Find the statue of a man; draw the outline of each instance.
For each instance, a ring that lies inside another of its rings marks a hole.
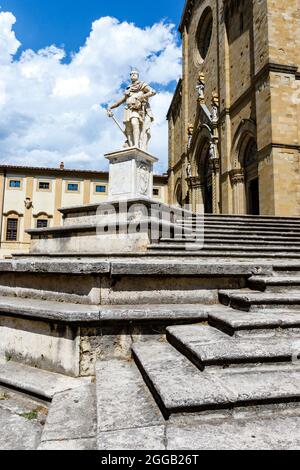
[[[122,99],[121,99],[109,107],[107,111],[109,117],[113,117],[112,110],[125,103],[124,117],[125,131],[126,138],[125,147],[136,147],[147,152],[149,142],[151,137],[151,125],[154,119],[149,102],[150,98],[156,95],[156,91],[152,89],[149,85],[139,80],[139,73],[136,71],[131,71],[131,84],[128,86]]]

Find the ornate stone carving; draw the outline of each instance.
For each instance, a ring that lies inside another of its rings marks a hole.
[[[198,101],[200,104],[204,104],[205,102],[205,78],[203,73],[199,73],[198,80],[197,84],[196,89],[198,93]]]
[[[190,149],[193,135],[194,130],[194,126],[193,124],[189,124],[187,129],[188,137],[188,149]]]
[[[245,180],[245,174],[243,169],[235,169],[230,172],[231,184],[234,186],[238,184],[244,184]]]
[[[145,164],[143,163],[139,163],[137,169],[138,173],[138,177],[139,191],[142,194],[147,194],[148,192],[150,177],[149,167]]]
[[[219,119],[219,98],[217,94],[213,92],[212,97],[212,109],[211,113],[212,121],[213,123],[217,123]]]

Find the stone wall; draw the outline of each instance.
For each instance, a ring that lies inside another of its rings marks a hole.
[[[259,179],[260,213],[264,215],[300,216],[299,195],[300,106],[300,77],[298,69],[300,62],[299,35],[300,17],[298,0],[288,0],[284,3],[273,0],[242,0],[238,2],[231,0],[191,0],[187,5],[180,28],[183,44],[183,75],[181,100],[174,100],[169,115],[177,113],[178,117],[169,154],[177,153],[176,159],[170,158],[170,167],[172,178],[169,182],[170,194],[174,193],[177,181],[181,178],[184,186],[183,197],[188,190],[185,164],[187,159],[191,160],[194,172],[193,177],[203,179],[199,171],[203,133],[196,88],[199,73],[203,74],[205,82],[204,104],[211,110],[212,93],[219,96],[218,146],[220,173],[220,195],[219,206],[222,213],[247,213],[249,209],[248,179],[244,153],[247,141],[253,139],[257,146],[257,175]],[[212,30],[210,43],[206,56],[202,58],[201,53],[205,37],[201,33],[207,12],[212,12]],[[187,141],[187,128],[189,124],[194,124],[194,134],[189,155],[185,156]],[[232,177],[233,172],[240,171],[240,181],[243,186],[242,191],[236,191]],[[236,201],[237,194],[246,201]]]

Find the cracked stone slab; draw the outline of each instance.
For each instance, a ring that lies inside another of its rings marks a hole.
[[[289,328],[300,328],[300,308],[299,312],[295,311],[287,311],[281,310],[277,312],[264,310],[255,312],[246,312],[233,310],[229,311],[209,312],[209,323],[217,327],[224,328],[230,333],[232,334],[237,331],[257,329]]]
[[[299,364],[285,364],[281,365],[278,364],[274,365],[262,365],[242,367],[232,369],[216,370],[211,374],[217,377],[217,382],[232,392],[235,396],[235,404],[257,402],[267,402],[278,403],[288,401],[300,400],[300,369]]]
[[[164,422],[163,418],[153,398],[137,368],[133,362],[120,361],[114,360],[102,361],[97,362],[96,367],[97,412],[98,420],[98,445],[102,449],[101,438],[102,433],[113,431],[120,431],[127,429],[128,434],[130,429],[138,428],[146,428],[156,426],[161,426]]]
[[[193,409],[204,409],[213,406],[217,407],[229,405],[235,398],[235,394],[220,385],[216,386],[215,377],[204,372],[201,373],[189,360],[167,343],[149,342],[145,343],[139,343],[133,346],[133,351],[136,361],[150,388],[166,417],[171,414],[176,412]]]
[[[166,343],[149,342],[136,344],[133,349],[136,361],[147,383],[166,417],[173,413],[197,411],[208,409],[229,408],[243,404],[252,404],[269,402],[274,403],[281,403],[287,401],[300,400],[300,370],[294,365],[247,366],[228,369],[210,368],[201,373],[188,359]]]
[[[97,426],[96,421],[97,414],[96,405],[96,388],[94,384],[88,384],[66,392],[56,394],[53,398],[42,436],[42,443],[53,441],[69,441],[95,439]]]
[[[0,308],[1,314],[14,315],[25,317],[59,321],[71,323],[82,322],[99,322],[99,307],[92,305],[87,305],[68,303],[63,303],[52,301],[45,301],[33,299],[27,299],[21,298],[0,296]]]
[[[0,450],[35,450],[39,443],[42,430],[42,426],[35,421],[17,415],[7,410],[0,408],[0,424],[1,430],[0,437]]]
[[[37,450],[42,451],[88,451],[97,450],[96,439],[77,439],[73,440],[53,441],[42,442]]]
[[[281,308],[284,306],[285,309],[300,309],[300,294],[289,292],[288,294],[268,293],[245,291],[231,291],[221,290],[219,293],[220,301],[226,305],[231,305],[235,308],[245,309],[249,311],[255,310],[260,308],[261,310],[265,306],[270,309],[275,308]]]
[[[158,451],[161,450],[166,450],[165,437],[165,426],[154,426],[152,427],[129,429],[117,431],[100,433],[98,437],[98,450],[106,451],[111,450],[120,451],[124,450],[128,451],[132,450],[136,451],[149,450],[147,451],[154,450]]]
[[[270,413],[246,411],[242,413],[233,413],[223,416],[195,416],[188,418],[183,422],[176,420],[170,422],[167,427],[167,450],[274,450],[300,450],[300,434],[299,430],[300,420],[300,409],[296,410],[282,410],[274,408],[268,412]]]
[[[216,311],[209,307],[215,307],[215,306],[191,304],[173,305],[168,305],[155,304],[151,305],[132,305],[122,306],[100,307],[100,317],[102,322],[117,321],[151,321],[149,320],[170,322],[175,321],[188,321],[189,319],[192,321],[207,321],[208,317],[209,311]]]
[[[0,272],[24,272],[54,274],[108,274],[110,271],[110,263],[107,261],[86,260],[82,261],[71,257],[68,261],[64,261],[60,258],[54,259],[47,258],[47,254],[44,260],[34,260],[30,258],[30,255],[25,255],[29,258],[21,259],[14,259],[10,261],[0,261]]]
[[[194,325],[185,327],[170,327],[167,329],[168,335],[168,339],[173,345],[196,365],[202,368],[212,365],[226,365],[242,363],[274,362],[285,361],[291,361],[294,354],[298,351],[300,352],[300,338],[295,338],[284,336],[266,335],[259,337],[250,336],[245,338],[231,337],[211,327]]]
[[[0,384],[8,386],[35,395],[51,400],[55,394],[61,392],[76,388],[88,383],[90,379],[73,378],[56,373],[46,371],[11,361],[4,364],[0,364]]]
[[[248,276],[254,273],[272,273],[272,267],[266,264],[242,263],[214,262],[210,263],[196,262],[185,260],[185,263],[180,262],[160,261],[162,260],[155,262],[116,262],[112,261],[111,266],[111,271],[112,275],[182,275],[186,275],[190,276],[194,275],[211,276],[226,276],[235,275]]]

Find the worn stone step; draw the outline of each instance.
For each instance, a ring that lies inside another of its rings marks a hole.
[[[205,243],[203,246],[200,240],[200,245],[198,249],[218,251],[221,252],[225,250],[230,251],[241,251],[246,252],[256,250],[257,252],[270,253],[283,252],[281,251],[300,254],[300,247],[288,246],[284,245],[264,246],[266,245],[260,246],[255,245],[245,246],[243,244],[231,245],[233,244],[224,245],[220,244],[216,245],[209,245]],[[177,242],[173,243],[162,243],[149,245],[152,250],[159,250],[163,249],[174,250],[180,250],[185,249],[183,245]],[[190,245],[190,248],[193,249],[193,245],[198,246],[197,239],[196,239],[190,244],[186,243],[186,245]]]
[[[90,323],[129,322],[136,321],[149,322],[153,321],[158,322],[165,322],[170,324],[174,322],[205,321],[208,317],[208,313],[209,302],[200,309],[198,304],[161,304],[127,305],[89,306],[47,301],[42,301],[34,299],[27,299],[12,297],[0,297],[0,311],[2,315],[10,315],[35,319],[39,319],[71,323]],[[206,290],[203,294],[202,300],[216,301],[216,295]]]
[[[271,309],[280,309],[284,308],[288,310],[293,309],[299,310],[300,306],[300,294],[292,292],[286,294],[274,293],[268,293],[245,291],[220,290],[219,293],[219,299],[223,305],[230,306],[235,309],[239,309],[247,311],[253,311],[264,308]]]
[[[182,451],[212,450],[290,450],[300,449],[300,436],[299,432],[300,418],[300,406],[296,403],[292,404],[273,405],[236,409],[228,411],[210,412],[205,412],[193,415],[173,416],[168,423],[166,435],[167,443],[167,449]]]
[[[284,292],[287,290],[300,290],[300,276],[277,276],[269,277],[271,276],[262,277],[256,276],[248,279],[248,285],[251,289],[255,289],[263,292],[266,291],[278,292],[282,291]]]
[[[246,222],[256,221],[277,222],[286,222],[300,224],[300,217],[286,217],[274,216],[258,215],[260,216],[252,215],[240,215],[218,214],[220,215],[214,214],[200,214],[200,217],[203,217],[207,220],[233,221],[238,221],[238,220]],[[187,214],[186,220],[194,220],[199,218],[199,215],[195,214],[191,216]]]
[[[265,310],[253,312],[247,312],[227,309],[227,311],[211,312],[209,315],[209,324],[231,335],[247,332],[254,332],[258,333],[259,331],[280,329],[280,331],[285,331],[294,330],[299,336],[300,332],[300,311],[286,311],[283,309],[277,312],[276,310]]]
[[[271,221],[257,219],[257,220],[246,221],[234,220],[218,220],[208,219],[204,217],[204,219],[200,218],[194,221],[190,220],[183,220],[177,221],[177,225],[182,225],[188,227],[198,226],[204,225],[208,227],[216,227],[221,226],[221,227],[256,228],[262,228],[273,229],[271,228],[280,229],[291,229],[300,230],[300,224],[290,221],[279,221],[269,220]]]
[[[96,450],[96,421],[97,417],[96,402],[96,389],[95,384],[90,383],[65,392],[57,393],[53,398],[42,435],[39,450]]]
[[[167,328],[167,339],[177,350],[183,354],[199,368],[203,371],[205,367],[216,365],[225,366],[223,365],[275,362],[291,361],[298,349],[300,354],[300,335],[297,339],[284,336],[273,336],[238,338],[233,338],[210,326],[192,325],[185,326],[176,326]]]
[[[201,242],[204,244],[204,247],[211,245],[227,246],[233,246],[237,245],[240,247],[244,247],[245,245],[249,245],[252,247],[261,246],[279,246],[283,248],[288,247],[300,247],[300,236],[297,242],[293,241],[287,241],[283,239],[270,240],[260,239],[258,238],[254,240],[247,238],[236,237],[236,239],[227,239],[222,237],[210,239],[205,236],[205,238],[200,237],[186,238],[174,237],[176,238],[162,238],[159,243],[172,244],[174,243],[179,244]]]
[[[201,372],[184,356],[177,351],[169,343],[147,342],[134,345],[133,354],[137,364],[163,413],[167,417],[174,413],[193,412],[208,409],[233,408],[233,407],[258,404],[300,401],[300,370],[294,365],[274,365],[246,366],[226,369],[214,368]]]
[[[169,246],[159,245],[154,249],[152,249],[153,244],[148,247],[148,255],[155,257],[165,258],[176,257],[185,259],[198,257],[199,259],[211,258],[220,262],[226,259],[236,259],[252,261],[254,259],[263,262],[267,260],[291,260],[300,259],[300,253],[281,251],[277,252],[267,251],[262,251],[260,252],[255,250],[249,251],[243,251],[242,249],[238,251],[234,251],[222,248],[221,250],[199,249],[194,245],[189,245],[184,248],[176,250],[172,250]]]
[[[74,378],[51,372],[38,369],[11,361],[4,364],[0,364],[0,384],[28,394],[46,399],[51,401],[55,394],[80,387],[90,382],[90,378]]]
[[[165,433],[164,420],[138,370],[133,362],[112,359],[107,361],[98,361],[96,367],[97,420],[97,441],[99,450],[164,450],[164,437]]]

